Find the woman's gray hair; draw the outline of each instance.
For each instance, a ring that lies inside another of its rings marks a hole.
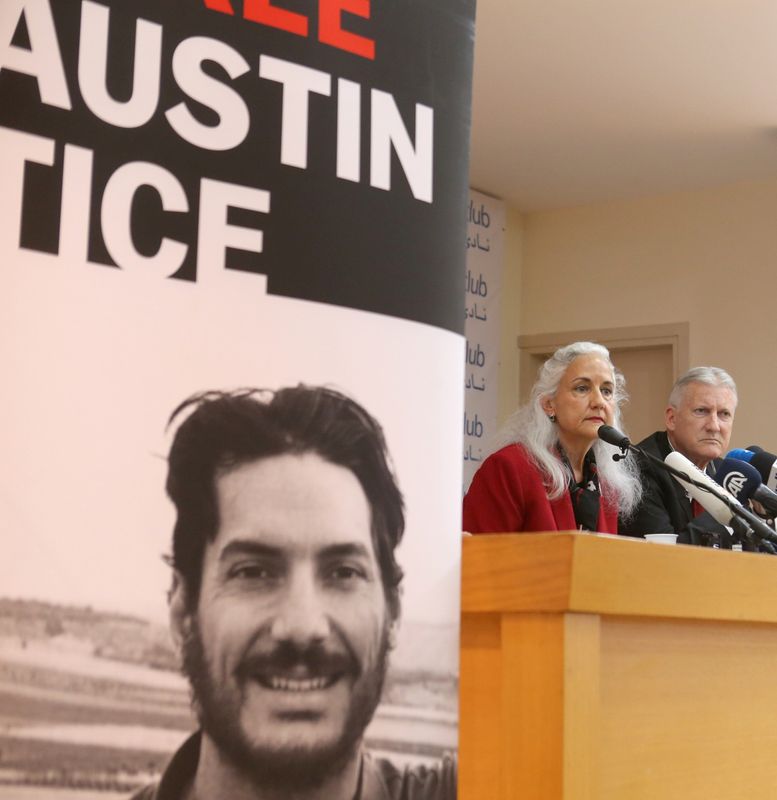
[[[678,408],[682,401],[684,393],[689,384],[697,383],[729,389],[733,394],[736,403],[737,400],[737,389],[733,378],[724,370],[718,367],[702,366],[690,369],[677,380],[671,390],[668,401],[668,405],[674,408]]]
[[[581,356],[592,355],[601,357],[612,367],[614,376],[614,401],[613,426],[623,431],[619,407],[627,400],[624,376],[613,366],[608,349],[595,342],[576,342],[560,348],[542,365],[527,404],[521,407],[509,418],[497,437],[499,446],[520,442],[548,480],[548,498],[553,499],[560,497],[568,488],[573,476],[567,466],[560,461],[557,454],[559,443],[557,426],[550,420],[542,405],[544,399],[555,395],[563,375],[572,362]],[[619,452],[618,448],[597,439],[592,446],[596,459],[602,497],[617,507],[623,516],[629,516],[636,508],[641,497],[642,489],[638,466],[632,457],[615,462],[611,457]]]

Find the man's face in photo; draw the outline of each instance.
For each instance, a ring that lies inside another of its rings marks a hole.
[[[270,457],[238,466],[215,479],[220,524],[215,539],[207,545],[203,559],[201,591],[193,615],[190,609],[180,617],[185,661],[203,728],[224,755],[260,778],[275,775],[306,781],[344,761],[354,751],[380,699],[393,630],[371,534],[371,508],[360,483],[351,471],[309,454]]]

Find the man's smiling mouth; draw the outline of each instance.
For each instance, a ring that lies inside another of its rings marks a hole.
[[[319,647],[309,648],[301,653],[286,645],[282,645],[269,654],[257,654],[245,660],[239,669],[237,676],[239,680],[249,681],[265,690],[290,695],[303,696],[307,693],[322,692],[339,683],[346,675],[357,674],[355,662],[346,652],[328,652]]]
[[[318,691],[329,688],[336,683],[340,676],[336,675],[324,677],[317,677],[304,679],[283,677],[274,675],[269,677],[255,676],[256,680],[264,687],[275,691],[300,692]]]

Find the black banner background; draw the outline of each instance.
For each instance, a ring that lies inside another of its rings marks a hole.
[[[150,121],[138,128],[119,128],[99,120],[85,104],[78,87],[79,14],[74,12],[75,0],[53,0],[52,11],[73,110],[66,110],[41,103],[36,78],[6,69],[0,71],[0,125],[52,139],[57,143],[54,167],[27,164],[20,236],[21,247],[46,252],[57,252],[64,144],[74,144],[94,151],[89,261],[112,266],[100,229],[100,206],[103,186],[118,167],[132,161],[148,161],[165,167],[178,179],[187,196],[189,212],[163,212],[156,190],[140,188],[133,205],[131,232],[138,252],[154,254],[163,236],[188,244],[188,254],[174,278],[195,281],[199,180],[204,177],[270,191],[270,214],[233,208],[229,222],[263,230],[263,252],[229,251],[225,266],[268,275],[267,293],[335,304],[426,323],[459,333],[463,331],[463,291],[467,156],[474,0],[400,0],[372,3],[370,20],[344,13],[342,28],[375,41],[374,61],[317,41],[317,4],[308,0],[284,0],[283,7],[310,17],[307,38],[243,19],[238,1],[234,17],[206,8],[201,0],[166,2],[101,3],[110,7],[108,90],[118,100],[131,96],[135,23],[140,17],[163,26],[160,100]],[[224,152],[205,150],[188,143],[172,129],[163,112],[182,101],[204,124],[216,124],[215,113],[186,96],[173,77],[171,62],[176,45],[190,36],[208,36],[234,47],[249,63],[251,70],[233,81],[212,61],[207,72],[238,91],[250,111],[250,132],[241,145]],[[396,154],[392,155],[391,192],[370,186],[370,92],[373,88],[391,94],[413,141],[416,102],[429,106],[434,114],[433,202],[414,198]],[[309,94],[308,169],[282,165],[280,159],[282,84],[259,77],[258,66],[262,53],[331,74],[331,96]],[[357,183],[336,178],[337,78],[345,78],[361,85],[361,180]],[[16,47],[30,47],[23,21],[13,37]]]

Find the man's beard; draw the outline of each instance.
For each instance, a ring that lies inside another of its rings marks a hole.
[[[368,674],[361,674],[358,665],[353,665],[357,675],[341,734],[333,743],[313,749],[307,746],[275,748],[253,744],[241,727],[241,707],[244,696],[244,681],[250,680],[250,663],[242,664],[231,677],[241,695],[236,703],[233,692],[223,690],[209,669],[197,618],[192,614],[191,624],[183,643],[183,669],[190,682],[194,707],[202,729],[217,746],[220,754],[256,785],[279,789],[296,790],[319,786],[327,777],[337,774],[353,756],[380,701],[388,663],[389,641],[388,625],[384,625],[376,663]],[[316,644],[304,649],[284,642],[264,658],[281,663],[297,662],[310,665],[315,670],[315,664],[327,658]]]

